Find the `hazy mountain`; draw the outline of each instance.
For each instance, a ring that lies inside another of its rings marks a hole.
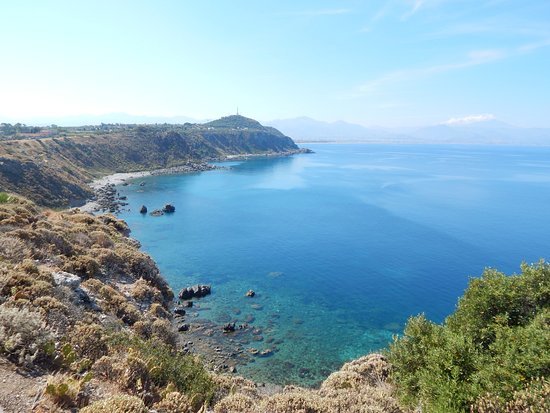
[[[264,124],[274,127],[294,139],[300,141],[318,141],[335,140],[339,141],[362,140],[384,140],[392,136],[383,130],[372,129],[356,124],[340,121],[330,123],[316,120],[308,117],[297,117],[299,118],[274,120],[264,122]]]
[[[499,144],[522,145],[550,145],[550,128],[525,128],[514,126],[492,118],[484,121],[445,123],[416,128],[369,128],[359,125],[342,121],[329,123],[305,117],[290,119],[283,119],[264,122],[264,124],[272,126],[296,140],[301,142],[322,141],[345,142],[351,141],[385,143],[425,143],[436,144],[440,143],[463,144]]]

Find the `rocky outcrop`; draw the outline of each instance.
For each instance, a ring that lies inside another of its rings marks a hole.
[[[139,212],[141,213],[139,214],[146,214],[148,211],[147,207],[144,205],[142,205]]]
[[[195,286],[184,288],[180,291],[178,295],[179,299],[183,300],[187,300],[193,298],[200,298],[205,296],[211,294],[211,286],[207,285],[195,285]]]
[[[167,204],[163,207],[162,212],[167,213],[174,213],[175,211],[175,207],[171,204]]]

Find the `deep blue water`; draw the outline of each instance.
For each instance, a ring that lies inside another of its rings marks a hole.
[[[536,147],[527,148],[464,146],[339,145],[317,144],[309,146],[317,153],[286,158],[250,160],[225,164],[229,169],[187,175],[146,177],[144,186],[132,185],[118,188],[128,199],[130,211],[121,213],[145,251],[151,254],[174,290],[197,282],[213,284],[213,294],[203,300],[203,316],[220,322],[253,314],[265,337],[282,341],[276,354],[238,369],[240,374],[262,381],[313,384],[348,360],[386,346],[393,334],[400,333],[408,317],[422,312],[438,323],[451,313],[470,276],[479,276],[485,267],[495,267],[507,273],[518,272],[521,261],[534,262],[548,255],[550,243],[550,222],[547,211],[550,204],[550,148]],[[151,210],[169,202],[176,206],[176,213],[159,217],[141,216],[137,211],[143,203]],[[243,296],[248,289],[254,289],[259,295],[251,300]],[[251,303],[261,303],[262,309],[251,308]],[[265,348],[270,345],[256,342],[254,347]],[[242,313],[235,317],[235,308]]]

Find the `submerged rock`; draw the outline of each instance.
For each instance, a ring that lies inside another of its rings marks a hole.
[[[234,323],[228,323],[223,326],[223,332],[225,333],[234,332],[236,328],[236,324]]]
[[[162,211],[165,213],[171,213],[175,212],[175,207],[171,204],[167,204],[163,207]]]
[[[153,211],[149,214],[152,216],[160,216],[164,215],[164,212],[162,210],[158,210],[158,209]]]

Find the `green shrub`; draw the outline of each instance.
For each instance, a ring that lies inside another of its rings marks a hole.
[[[193,357],[177,351],[171,346],[156,340],[144,340],[138,337],[125,334],[117,334],[112,336],[110,341],[111,353],[119,352],[126,353],[128,348],[133,349],[135,357],[146,361],[151,380],[157,387],[162,388],[172,383],[177,391],[189,397],[193,402],[194,407],[198,408],[212,400],[215,388],[213,381],[201,362]]]
[[[486,270],[480,279],[473,279],[457,306],[456,312],[447,318],[443,325],[434,324],[422,316],[412,317],[408,322],[402,337],[395,339],[388,352],[389,360],[393,366],[392,379],[396,383],[401,400],[406,405],[412,407],[421,406],[425,412],[455,412],[466,411],[484,395],[488,394],[505,404],[510,401],[515,393],[524,390],[529,382],[540,377],[547,377],[550,372],[550,266],[543,261],[534,266],[522,265],[522,275],[507,276],[494,270]]]
[[[8,194],[4,192],[0,192],[0,204],[8,203],[11,202],[11,196]]]
[[[59,374],[49,378],[46,386],[45,393],[54,403],[61,407],[74,407],[81,406],[87,403],[88,397],[86,390],[86,384],[91,378],[90,373],[81,378],[77,378],[64,374]]]

